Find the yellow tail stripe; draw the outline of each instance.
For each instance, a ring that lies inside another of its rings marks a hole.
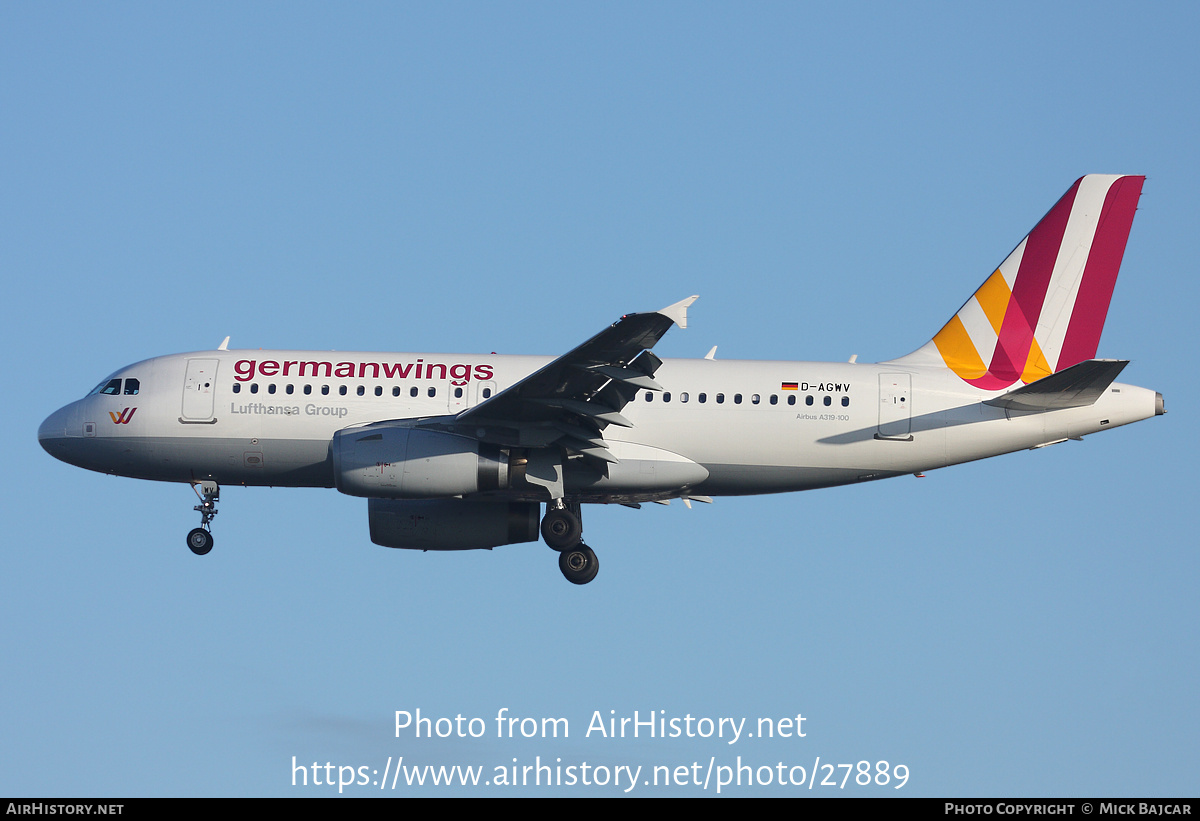
[[[1052,371],[1036,339],[1032,339],[1028,357],[1020,380],[1027,384],[1047,376],[1051,375]]]
[[[970,338],[960,318],[956,315],[934,336],[933,341],[946,364],[960,377],[967,380],[982,377],[986,372],[986,367]]]
[[[1011,296],[1011,291],[1000,270],[996,270],[980,287],[974,296],[997,335],[999,335]]]

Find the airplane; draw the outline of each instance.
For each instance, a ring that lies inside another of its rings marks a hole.
[[[197,556],[209,553],[221,485],[324,487],[367,499],[370,539],[385,547],[430,550],[484,549],[542,539],[557,553],[560,571],[572,584],[588,584],[598,575],[599,559],[583,540],[582,505],[711,502],[712,497],[790,492],[883,479],[1054,444],[1166,413],[1161,393],[1115,382],[1128,361],[1094,358],[1144,180],[1141,176],[1088,175],[1079,179],[937,333],[914,353],[875,364],[716,360],[713,349],[704,359],[662,360],[651,349],[674,324],[684,328],[694,295],[658,311],[628,314],[563,356],[229,350],[227,337],[216,350],[156,357],[119,369],[84,397],[52,413],[39,427],[38,440],[49,454],[72,465],[119,476],[191,484],[202,523],[187,535],[187,545]]]

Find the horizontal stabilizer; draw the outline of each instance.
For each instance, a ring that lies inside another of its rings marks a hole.
[[[987,400],[984,404],[1013,410],[1032,411],[1056,410],[1089,406],[1095,403],[1114,381],[1129,362],[1125,360],[1086,360],[991,400]]]

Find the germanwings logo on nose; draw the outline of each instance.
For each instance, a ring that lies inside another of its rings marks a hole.
[[[127,407],[118,415],[117,413],[110,411],[109,415],[115,425],[128,424],[132,418],[137,409],[136,407],[132,408]]]

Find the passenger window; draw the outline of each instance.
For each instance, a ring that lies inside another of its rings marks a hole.
[[[312,386],[308,384],[307,383],[304,387],[303,391],[305,395],[311,395],[312,390]]]
[[[347,386],[341,385],[338,390],[339,395],[345,396],[347,393]]]
[[[400,395],[400,389],[398,386],[394,386],[392,390],[392,393],[393,397],[399,397]]]
[[[365,394],[365,387],[361,385],[357,387],[357,395],[360,396],[364,396]]]
[[[236,394],[240,393],[241,387],[240,383],[235,382],[232,387],[232,392]]]
[[[813,396],[807,395],[805,399],[805,404],[808,406],[812,406],[814,402]]]
[[[832,400],[830,396],[825,396],[823,402],[824,405],[828,407],[832,404]]]
[[[268,393],[273,395],[276,391],[276,384],[272,383],[268,385]]]
[[[687,403],[689,400],[689,394],[686,392],[682,392],[680,395],[680,401],[683,403]]]
[[[285,393],[291,396],[294,392],[294,387],[291,383],[285,386]]]
[[[778,399],[777,395],[771,395],[769,400],[771,405],[775,405],[778,403]]]
[[[379,397],[382,396],[383,392],[382,386],[376,386],[374,390],[375,396]]]
[[[742,402],[742,396],[739,392],[739,394],[735,394],[734,399],[734,403],[737,404],[741,404]]]
[[[124,395],[138,395],[140,388],[140,383],[138,379],[134,378],[125,379],[125,384]]]
[[[413,386],[410,390],[410,397],[414,397],[414,398],[418,396],[418,388],[414,387]]]
[[[664,392],[664,393],[662,398],[663,402],[670,402],[671,398],[671,396],[670,392]]]
[[[754,394],[751,399],[752,403],[756,405],[760,403],[760,397],[758,394]]]
[[[428,390],[428,396],[432,398],[436,396],[436,388],[432,387],[431,386]]]
[[[257,383],[252,383],[250,386],[250,394],[258,394],[258,387],[259,387]]]
[[[707,397],[706,393],[701,392],[698,396],[698,402],[702,404],[706,403]]]
[[[324,384],[321,388],[321,394],[324,395],[328,395],[329,393],[329,386]]]
[[[455,398],[462,398],[463,394],[463,389],[460,387],[456,387],[454,393]]]
[[[716,402],[721,405],[724,401],[724,397],[725,398],[723,393],[718,393],[716,396]]]
[[[651,402],[653,398],[653,393],[649,392],[648,391],[645,395],[645,401],[647,402]]]
[[[796,397],[794,394],[788,396],[788,404],[791,405],[795,405],[796,403]]]
[[[491,397],[492,393],[491,388],[483,388],[483,398],[487,399]]]
[[[844,407],[848,407],[850,402],[849,397],[847,396],[843,396],[841,402],[842,406]]]

